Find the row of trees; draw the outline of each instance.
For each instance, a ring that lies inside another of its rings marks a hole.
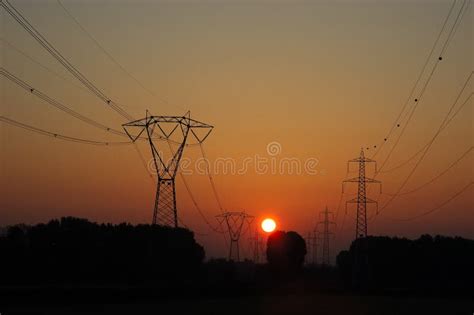
[[[462,290],[474,288],[474,241],[457,237],[448,237],[423,235],[419,239],[411,240],[405,238],[371,237],[354,241],[348,251],[342,251],[337,258],[337,265],[347,286],[380,289],[424,289],[443,290],[458,289]]]
[[[192,282],[201,286],[216,286],[250,283],[290,278],[300,273],[306,253],[305,240],[297,232],[274,232],[269,237],[267,247],[268,266],[258,266],[250,261],[238,263],[221,260],[211,260],[203,266],[205,251],[195,240],[192,232],[181,228],[177,229],[155,225],[107,224],[96,224],[84,219],[66,217],[61,219],[31,226],[19,225],[9,227],[4,235],[0,236],[0,285],[58,284],[111,285],[135,284],[168,287]]]
[[[188,280],[200,266],[205,256],[204,249],[195,240],[192,232],[181,228],[175,229],[161,226],[120,224],[118,225],[93,223],[83,219],[67,217],[59,220],[53,220],[46,224],[40,224],[33,226],[11,226],[5,235],[0,238],[0,282],[5,284],[32,283],[143,283],[149,281],[155,283],[159,277],[159,283],[166,284],[167,280]]]
[[[0,239],[0,285],[45,284],[135,284],[168,287],[191,283],[201,287],[232,285],[239,283],[254,284],[266,286],[291,279],[299,278],[312,287],[321,287],[328,283],[333,287],[337,280],[332,269],[302,269],[307,247],[299,233],[276,231],[269,236],[266,250],[268,264],[259,266],[249,261],[238,264],[221,260],[212,260],[203,265],[205,254],[204,249],[195,240],[192,232],[181,228],[177,229],[154,225],[98,224],[82,219],[67,217],[44,224],[29,226],[19,225],[10,227]],[[378,289],[472,289],[474,284],[474,240],[426,235],[416,240],[384,237],[370,237],[354,241],[348,251],[342,251],[337,258],[337,267],[343,281],[349,287],[362,287]],[[329,273],[332,279],[326,279]]]

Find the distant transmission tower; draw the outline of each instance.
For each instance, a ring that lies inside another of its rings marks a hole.
[[[319,213],[323,215],[323,221],[318,222],[320,227],[322,224],[322,229],[323,231],[318,233],[320,236],[322,233],[322,238],[323,242],[322,247],[322,265],[324,265],[328,266],[330,263],[330,237],[335,235],[334,234],[331,230],[331,226],[335,225],[336,223],[330,219],[330,214],[332,217],[332,212],[329,211],[327,207],[326,206],[325,210]]]
[[[259,231],[258,226],[257,228],[256,226],[254,235],[252,235],[249,239],[251,244],[251,248],[253,256],[253,259],[254,263],[260,263],[260,262],[264,256],[264,242],[263,237]]]
[[[311,232],[308,232],[306,240],[307,246],[308,258],[307,263],[312,263],[310,264],[317,265],[318,263],[318,235],[316,229]]]
[[[375,172],[377,172],[377,168],[376,161],[368,158],[364,157],[364,152],[361,148],[360,156],[357,158],[348,161],[347,168],[349,172],[350,163],[358,163],[359,167],[359,176],[355,178],[344,180],[342,187],[344,193],[344,183],[358,183],[358,188],[357,197],[346,202],[346,212],[347,210],[347,203],[357,203],[356,228],[355,235],[355,239],[367,237],[367,203],[374,203],[376,206],[376,211],[378,211],[378,206],[377,202],[367,197],[366,192],[366,184],[378,183],[380,186],[380,193],[381,191],[381,182],[377,180],[370,178],[366,177],[366,163],[375,163]]]
[[[239,248],[239,243],[240,237],[242,233],[243,227],[246,225],[250,226],[254,218],[253,216],[249,215],[244,212],[227,212],[220,215],[217,215],[216,218],[223,229],[227,229],[230,239],[230,244],[228,260],[240,261]]]
[[[139,139],[147,140],[150,146],[153,158],[155,168],[158,178],[155,202],[154,207],[152,224],[157,224],[176,227],[178,226],[178,220],[176,202],[175,178],[177,174],[180,162],[188,137],[190,134],[196,139],[198,143],[202,143],[208,136],[212,130],[213,126],[191,119],[189,112],[182,116],[149,116],[147,111],[146,117],[142,119],[130,122],[123,125],[125,131],[133,142]],[[172,150],[170,142],[179,146],[175,152],[171,152],[171,159],[166,161],[157,148],[156,142],[166,140]]]

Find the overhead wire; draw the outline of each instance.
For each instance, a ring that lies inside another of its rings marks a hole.
[[[139,80],[133,75],[113,57],[113,55],[107,50],[99,42],[79,21],[64,5],[60,0],[57,0],[58,5],[60,6],[65,13],[81,30],[112,62],[124,73],[132,79],[138,85],[144,90],[153,96],[156,95],[149,89]]]
[[[224,207],[223,207],[216,188],[215,185],[213,177],[210,171],[209,160],[208,160],[202,144],[203,143],[200,143],[200,147],[201,153],[206,165],[206,172],[208,176],[212,189],[215,199],[222,214],[224,211]]]
[[[467,0],[464,0],[452,25],[448,35],[443,46],[442,52],[439,56],[433,67],[431,72],[428,77],[419,95],[415,100],[415,103],[412,109],[407,114],[407,120],[397,138],[395,143],[392,147],[382,164],[374,175],[374,178],[378,176],[383,170],[405,131],[405,130],[412,118],[415,111],[419,104],[419,102],[430,82],[437,67],[439,63],[443,58],[445,52],[456,31],[461,23],[466,7]],[[400,191],[399,189],[380,210],[385,209],[397,196]],[[445,126],[442,127],[438,134],[443,130]],[[455,117],[453,116],[447,121],[450,121]],[[406,182],[401,185],[402,190]],[[377,217],[380,211],[373,217]],[[424,159],[422,157],[420,160]]]
[[[0,121],[11,125],[20,128],[43,135],[67,141],[85,144],[100,146],[109,146],[124,145],[128,145],[132,143],[130,141],[122,142],[111,142],[91,140],[87,139],[68,136],[62,134],[49,131],[25,124],[10,118],[4,116],[0,116]]]
[[[411,120],[433,76],[449,45],[461,22],[464,15],[467,0],[464,0],[452,25],[448,35],[445,40],[438,58],[436,59],[435,63],[426,79],[420,92],[414,100],[414,104],[411,109],[406,112],[402,121],[405,121],[404,125],[397,137],[388,154],[385,158],[381,165],[375,173],[373,178],[376,178],[379,174],[383,173],[388,161],[393,153]],[[446,17],[442,27],[426,61],[419,76],[420,79],[425,70],[430,58],[431,58],[438,44],[440,38],[445,29],[453,10],[455,6],[456,0],[454,0]],[[420,154],[418,152],[410,158],[396,167],[390,170],[394,170],[399,168],[406,164]],[[394,124],[394,126],[400,127],[400,118],[404,111],[401,111]],[[370,218],[370,220],[376,218],[380,212],[380,210]],[[412,89],[414,91],[420,80],[417,79],[416,83]],[[422,153],[429,144],[428,144],[420,150]],[[448,124],[455,116],[454,114],[447,122]],[[381,146],[379,145],[376,153],[380,152]],[[396,198],[396,196],[392,196],[389,202]],[[387,202],[381,210],[383,210],[388,204]],[[441,131],[448,125],[442,126]],[[457,114],[461,109],[460,107],[455,114]],[[386,136],[384,143],[388,140]],[[398,190],[396,194],[401,193]]]
[[[406,165],[424,151],[427,147],[429,143],[428,141],[423,147],[406,160],[395,166],[389,169],[383,170],[379,170],[378,173],[388,173],[400,168]],[[472,92],[458,108],[455,112],[448,120],[442,128],[442,130],[446,128],[450,123],[466,105],[471,98],[473,94]]]
[[[395,149],[398,145],[407,127],[410,123],[417,109],[423,98],[423,96],[432,79],[434,74],[440,63],[443,59],[441,53],[436,60],[426,80],[423,85],[421,90],[418,95],[414,100],[414,104],[411,109],[407,111],[405,116],[402,120],[406,120],[402,128],[390,150],[388,154],[383,161],[381,166],[375,176],[382,170],[383,170],[386,164],[392,155]],[[463,11],[467,0],[464,0],[462,5],[458,12],[458,13],[443,46],[447,48],[448,47],[447,43],[451,41],[455,32],[454,29],[457,29],[460,24],[462,15],[461,14]],[[443,49],[442,54],[447,50]],[[398,127],[401,124],[397,124]],[[451,15],[449,13],[448,17]]]
[[[194,206],[205,223],[211,230],[217,233],[224,234],[224,231],[218,229],[213,226],[207,218],[206,216],[197,202],[195,197],[190,188],[182,172],[178,172],[183,183]],[[170,142],[167,142],[171,153],[174,157],[174,153],[175,154]]]
[[[167,100],[163,98],[156,95],[152,90],[147,87],[135,76],[120,63],[92,34],[88,31],[62,2],[61,0],[57,0],[59,5],[65,13],[79,28],[103,53],[106,56],[125,74],[131,79],[140,87],[149,94],[164,104],[171,105]],[[182,108],[184,107],[174,104],[174,105]]]
[[[385,137],[383,141],[377,146],[377,149],[371,158],[375,158],[380,151],[384,145],[390,138],[402,115],[405,111],[408,105],[410,100],[412,100],[413,95],[422,77],[425,72],[429,62],[431,59],[441,37],[445,29],[449,19],[455,6],[457,0],[454,0],[452,3],[448,13],[446,16],[442,26],[430,51],[416,80],[411,89],[408,97],[404,103],[398,115],[394,121],[388,133]]]
[[[443,127],[448,120],[451,114],[463,93],[471,78],[474,72],[471,71],[470,75],[467,78],[464,84],[453,103],[450,107],[443,120],[435,133],[429,142],[428,145],[414,166],[398,188],[394,195],[391,196],[391,197],[380,210],[379,213],[382,211],[397,198],[401,191],[405,186],[423,160],[426,155],[434,142],[444,128]]]
[[[405,195],[413,193],[420,190],[434,182],[445,174],[454,167],[462,160],[472,151],[473,147],[472,146],[453,162],[445,169],[437,175],[432,178],[426,182],[418,186],[417,187],[407,191],[399,193],[398,195]],[[391,195],[389,196],[395,195],[393,194],[384,193],[387,195]]]
[[[107,96],[75,67],[39,32],[11,3],[7,0],[2,0],[1,4],[8,14],[14,18],[33,38],[75,77],[88,89],[117,113],[127,120],[133,120],[132,116],[122,109],[120,105],[112,100]]]
[[[62,75],[48,67],[44,65],[34,58],[20,49],[4,38],[0,38],[0,41],[4,42],[6,44],[13,50],[24,57],[45,70],[46,71],[52,75],[57,77],[57,78],[61,79],[61,82],[67,82],[75,87],[93,95],[95,95],[88,89],[87,89],[83,86]]]
[[[129,138],[129,137],[125,132],[112,128],[97,121],[93,119],[83,115],[72,109],[68,106],[49,96],[43,92],[34,87],[33,87],[4,68],[0,66],[0,75],[3,75],[7,79],[16,84],[22,88],[26,91],[36,96],[44,101],[66,113],[71,116],[81,121],[104,131],[117,135]],[[162,136],[156,136],[152,138],[155,140],[166,141],[166,138]],[[138,140],[143,140],[148,141],[146,137],[139,137]],[[171,140],[167,141],[175,142]],[[192,146],[196,144],[190,144]]]
[[[451,42],[451,40],[454,36],[455,35],[465,13],[468,9],[470,2],[470,0],[464,0],[460,10],[457,17],[456,18],[455,22],[450,30],[449,34],[448,35],[448,39],[444,44],[440,53],[440,57],[444,57],[443,56],[448,47]]]
[[[388,154],[383,161],[381,166],[375,174],[375,177],[382,170],[383,170],[386,164],[392,155],[395,149],[398,145],[406,129],[414,115],[415,112],[426,89],[433,76],[434,73],[440,62],[436,62],[426,82],[425,83],[421,93],[418,98],[414,105],[410,111],[407,119],[396,139]]]
[[[402,219],[394,218],[390,218],[391,220],[398,221],[412,221],[431,214],[442,208],[449,203],[454,200],[466,191],[473,183],[472,181],[465,186],[464,187],[449,198],[433,208],[422,213],[411,217]]]
[[[11,73],[3,67],[0,67],[0,75],[2,75],[7,79],[11,81],[27,91],[60,110],[75,118],[95,127],[102,130],[118,135],[128,137],[124,132],[114,129],[96,121],[77,112],[65,105],[50,97],[39,90],[31,86],[27,83]]]

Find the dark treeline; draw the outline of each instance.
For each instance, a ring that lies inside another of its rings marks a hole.
[[[276,232],[270,235],[267,248],[268,264],[256,264],[251,261],[234,262],[223,259],[214,259],[204,262],[205,254],[204,249],[195,241],[193,233],[186,229],[147,225],[114,224],[96,224],[84,219],[68,217],[32,226],[18,225],[9,227],[0,238],[0,285],[9,286],[49,285],[84,286],[121,286],[126,285],[162,288],[183,288],[182,284],[188,284],[194,288],[210,289],[213,293],[221,290],[250,288],[267,288],[298,279],[298,286],[302,286],[301,278],[315,279],[315,268],[311,268],[311,273],[303,268],[306,247],[304,239],[296,232]]]
[[[171,279],[175,282],[180,279],[187,282],[201,265],[205,255],[204,250],[195,240],[192,231],[180,228],[176,229],[158,226],[121,224],[117,225],[92,223],[84,219],[72,218],[68,217],[33,226],[12,226],[0,239],[0,283],[5,284],[34,284],[38,283],[85,284],[133,284],[150,282],[164,284]]]
[[[0,286],[59,285],[86,286],[90,285],[119,286],[134,286],[185,289],[197,288],[204,292],[229,292],[229,288],[247,292],[249,287],[265,291],[281,288],[294,288],[302,292],[313,289],[320,290],[368,289],[395,290],[429,289],[434,290],[472,290],[474,286],[474,241],[460,238],[422,236],[416,240],[382,237],[370,237],[353,242],[349,250],[341,252],[337,258],[337,267],[321,266],[303,266],[306,253],[306,243],[298,233],[277,231],[270,235],[267,242],[266,253],[268,264],[255,264],[251,261],[235,262],[219,259],[204,262],[205,250],[195,241],[193,233],[186,229],[147,225],[113,224],[96,224],[83,219],[69,217],[31,226],[18,225],[10,227],[0,238]]]
[[[474,290],[474,241],[457,237],[448,237],[423,235],[419,239],[411,240],[405,238],[371,237],[354,241],[348,251],[342,251],[337,258],[337,266],[347,287],[373,289],[413,289],[422,290],[426,289],[439,291],[452,290]]]

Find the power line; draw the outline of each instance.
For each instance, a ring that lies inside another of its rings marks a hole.
[[[46,66],[41,63],[23,51],[21,50],[10,42],[3,38],[0,38],[0,40],[6,44],[12,49],[32,62],[45,70],[49,73],[55,76],[63,81],[65,81],[77,88],[87,92],[88,93],[92,93],[87,89],[81,85],[78,84],[69,79]]]
[[[179,173],[182,180],[187,191],[194,206],[205,223],[211,230],[217,233],[223,234],[225,232],[224,231],[216,229],[209,221],[199,205],[198,204],[191,190],[182,173]]]
[[[429,75],[427,80],[424,85],[420,95],[419,98],[415,99],[415,103],[413,107],[409,113],[408,117],[400,133],[395,141],[394,145],[391,148],[388,154],[382,163],[381,167],[380,167],[379,171],[383,169],[393,153],[396,147],[398,146],[399,142],[411,120],[420,102],[421,98],[426,90],[427,87],[432,78],[435,71],[439,64],[439,60],[438,62],[436,62]],[[379,173],[377,172],[376,172],[375,176]]]
[[[448,35],[448,38],[445,43],[441,51],[440,56],[441,58],[447,49],[458,28],[460,23],[461,23],[464,12],[467,11],[468,6],[466,6],[466,10],[463,10],[467,2],[469,6],[469,4],[468,0],[464,0],[462,5],[459,11],[455,21]]]
[[[220,200],[219,195],[215,186],[215,185],[211,172],[210,173],[209,161],[206,156],[202,143],[200,143],[200,147],[203,158],[205,160],[206,164],[206,169],[207,173],[213,192],[215,198],[221,212],[224,212],[224,209]]]
[[[454,0],[447,15],[434,43],[431,49],[415,82],[411,89],[410,93],[397,117],[393,123],[388,133],[384,139],[379,146],[377,150],[372,157],[373,159],[379,153],[383,146],[386,142],[391,136],[397,125],[397,123],[400,119],[402,115],[409,103],[412,98],[413,94],[421,79],[431,58],[446,27],[448,21],[456,4],[456,0]]]
[[[471,146],[468,150],[464,152],[461,156],[452,163],[445,169],[437,175],[428,181],[421,185],[415,188],[408,191],[402,192],[404,193],[400,193],[397,195],[405,195],[413,193],[420,190],[425,187],[432,183],[445,174],[462,160],[472,151],[473,147]],[[385,194],[388,195],[392,196],[395,194]]]
[[[380,169],[378,173],[388,173],[400,168],[404,166],[415,158],[425,150],[429,144],[429,142],[428,142],[418,151],[411,156],[411,157],[397,165],[389,169],[380,171]],[[471,93],[448,120],[443,126],[442,129],[443,131],[465,106],[473,95],[473,93]]]
[[[198,204],[195,197],[190,188],[184,176],[180,171],[179,174],[194,206],[205,223],[211,230],[217,233],[224,234],[224,238],[225,236],[224,231],[216,228],[209,221],[199,205]],[[170,142],[168,141],[169,150],[173,156],[174,152]],[[201,150],[204,159],[206,159],[203,149],[202,143],[199,143]],[[219,199],[217,199],[221,211],[223,214],[223,209],[219,201]],[[217,191],[213,192],[215,193],[216,198],[218,198]],[[211,182],[212,186],[215,190],[215,188],[212,181]],[[206,162],[207,168],[208,166]],[[226,238],[225,241],[227,242]],[[209,175],[209,170],[208,173]]]
[[[7,79],[16,84],[22,88],[27,91],[53,106],[73,117],[97,128],[117,135],[128,137],[125,133],[115,129],[109,127],[96,121],[81,114],[73,110],[67,106],[52,98],[33,87],[14,75],[4,68],[0,66],[0,74],[4,76]]]
[[[138,147],[138,145],[134,142],[133,141],[135,151],[136,151],[142,164],[146,171],[149,176],[154,183],[156,184],[156,181],[153,175],[149,169],[148,164],[147,164],[145,159],[143,155]]]
[[[108,97],[88,79],[75,67],[57,50],[52,45],[34,26],[30,24],[28,20],[7,0],[5,0],[0,3],[9,14],[44,48],[60,63],[88,89],[117,113],[128,120],[133,120],[133,117],[120,107],[119,104],[113,101]]]
[[[101,45],[99,41],[89,32],[87,30],[74,16],[63,4],[60,0],[57,0],[58,4],[63,10],[69,18],[71,18],[74,22],[91,41],[105,54],[116,66],[120,68],[120,70],[133,80],[138,85],[152,96],[156,97],[156,95],[133,75],[120,63],[113,56],[109,51],[105,49],[103,45]],[[168,104],[164,99],[160,99],[163,103]]]
[[[224,234],[224,231],[216,228],[209,221],[199,205],[198,204],[195,197],[190,188],[182,172],[177,172],[180,176],[191,200],[194,206],[205,223],[211,230],[217,233]],[[175,154],[172,147],[170,142],[168,140],[168,145],[172,156],[176,155]],[[225,240],[227,243],[226,239]]]
[[[457,192],[448,199],[443,202],[437,206],[433,208],[418,215],[409,218],[401,219],[397,219],[391,218],[391,220],[402,221],[411,221],[431,214],[440,209],[455,199],[467,190],[473,183],[472,181]]]
[[[418,97],[414,99],[415,103],[411,111],[407,112],[408,118],[396,140],[395,144],[392,147],[382,164],[378,171],[375,173],[374,178],[383,170],[388,160],[391,156],[399,142],[416,110],[420,100],[433,76],[434,73],[439,63],[443,58],[441,54],[440,54],[433,67],[431,72],[428,77]],[[465,0],[462,5],[459,11],[448,35],[443,46],[442,54],[444,54],[448,46],[448,44],[452,39],[464,16],[463,11],[466,1]],[[384,206],[381,210],[385,209],[388,205],[390,203],[396,198],[400,191],[406,183],[406,181],[401,187]],[[446,123],[448,124],[454,117],[454,114]],[[447,126],[442,126],[438,134]],[[423,149],[426,155],[427,150]],[[427,144],[427,148],[432,145]],[[397,123],[397,127],[401,126]],[[424,159],[422,155],[421,160]],[[376,217],[378,213],[377,214],[372,217]],[[418,155],[416,154],[413,158]],[[460,107],[457,112],[459,112]],[[416,165],[414,169],[416,169]]]
[[[471,78],[472,78],[473,72],[471,72],[457,96],[455,100],[449,109],[438,129],[435,133],[432,138],[429,142],[421,157],[418,160],[415,165],[399,187],[396,192],[386,203],[380,210],[384,210],[400,193],[401,191],[407,183],[414,173],[423,160],[427,153],[438,136],[444,128],[443,127],[448,120],[450,115],[457,103],[463,93]]]
[[[129,141],[125,142],[106,142],[86,139],[82,138],[78,138],[64,135],[57,133],[52,132],[25,124],[4,116],[0,116],[0,121],[11,125],[17,127],[33,132],[43,135],[67,141],[85,144],[100,146],[128,145],[133,143]]]
[[[191,229],[183,220],[179,215],[177,219],[181,226],[182,226],[190,231],[196,235],[201,236],[208,236],[208,234],[200,232],[198,232],[194,229]]]
[[[440,54],[434,65],[419,94],[417,98],[414,99],[414,104],[411,110],[407,112],[403,120],[407,119],[403,127],[390,151],[384,160],[379,170],[383,170],[387,162],[390,158],[393,153],[411,120],[422,99],[422,95],[423,96],[439,64],[443,58]],[[455,31],[460,24],[463,16],[462,14],[466,0],[465,0],[458,13],[451,29],[443,47],[448,47],[447,43],[451,41],[454,35]],[[377,172],[374,177],[375,177],[379,174]],[[443,55],[446,49],[443,49]],[[401,126],[397,123],[397,127]]]
[[[86,123],[99,129],[121,136],[128,137],[126,133],[112,128],[107,126],[77,112],[72,109],[64,104],[56,100],[35,88],[31,86],[27,83],[11,73],[3,67],[0,67],[0,74],[4,76],[7,79],[16,84],[22,88],[26,91],[34,95],[53,106],[68,114],[73,117]],[[151,139],[162,141],[168,141],[174,143],[179,143],[161,136],[155,136]],[[144,137],[140,137],[136,139],[138,140],[148,141],[148,139]],[[199,144],[188,144],[185,146],[194,146]]]
[[[148,88],[136,77],[129,71],[120,63],[118,61],[93,35],[89,32],[87,30],[79,21],[64,5],[60,0],[57,0],[58,3],[64,11],[68,17],[70,17],[74,22],[83,32],[104,54],[106,56],[124,73],[130,78],[139,86],[145,91],[152,96],[156,98],[164,104],[171,105],[167,100],[163,98],[156,95],[152,90]],[[174,103],[174,105],[183,109],[185,108]]]

